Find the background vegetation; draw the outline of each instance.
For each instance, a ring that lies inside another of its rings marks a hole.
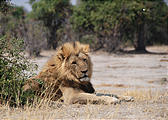
[[[104,1],[96,0],[80,0],[76,6],[72,6],[69,0],[31,0],[29,1],[32,6],[32,11],[28,13],[22,7],[12,6],[6,8],[4,4],[4,9],[13,9],[10,13],[6,14],[1,14],[0,25],[1,27],[0,34],[5,35],[12,36],[16,38],[20,38],[24,40],[24,47],[28,52],[30,56],[39,56],[42,48],[45,49],[55,49],[60,44],[69,41],[74,41],[76,40],[90,44],[93,50],[97,50],[102,49],[108,52],[111,52],[120,50],[127,45],[131,45],[134,46],[135,50],[145,52],[146,50],[146,45],[163,44],[168,44],[168,33],[168,7],[163,0],[108,0]]]
[[[93,0],[82,0],[81,4],[75,7],[71,18],[73,28],[77,31],[80,36],[79,40],[86,35],[90,35],[91,38],[95,37],[98,39],[94,39],[92,43],[95,44],[96,49],[104,48],[106,51],[111,52],[120,49],[122,45],[129,41],[134,46],[136,51],[146,51],[145,47],[146,45],[161,44],[167,44],[168,34],[167,36],[168,22],[168,8],[166,4],[161,0],[109,0],[103,1],[97,0],[91,1]]]
[[[164,44],[168,44],[168,7],[163,0],[108,0],[104,1],[96,0],[78,0],[77,5],[73,6],[69,0],[29,0],[29,2],[32,6],[32,11],[28,13],[22,8],[24,7],[11,6],[7,8],[3,4],[3,10],[10,9],[12,8],[11,12],[7,14],[1,14],[0,24],[1,28],[0,33],[2,35],[6,35],[11,36],[16,38],[20,38],[24,40],[24,47],[28,52],[30,56],[39,56],[42,48],[45,49],[55,49],[58,45],[68,41],[74,41],[76,40],[90,44],[93,50],[97,50],[102,49],[108,52],[112,52],[122,50],[125,46],[130,45],[134,47],[136,51],[146,52],[146,45]]]

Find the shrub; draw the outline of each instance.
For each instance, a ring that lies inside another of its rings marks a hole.
[[[6,103],[4,104],[8,103],[11,106],[20,106],[25,104],[28,100],[28,99],[32,99],[34,96],[32,91],[28,92],[27,93],[23,92],[22,87],[26,79],[30,77],[32,73],[30,71],[33,67],[34,69],[34,65],[30,64],[28,60],[24,57],[24,53],[22,48],[23,46],[23,41],[18,39],[12,38],[14,39],[9,39],[5,36],[0,36],[0,102],[1,104]]]

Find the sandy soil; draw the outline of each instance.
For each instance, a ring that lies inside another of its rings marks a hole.
[[[154,54],[109,54],[101,52],[95,53],[91,53],[91,57],[94,65],[93,69],[93,73],[92,82],[97,92],[109,93],[126,95],[130,95],[135,98],[135,102],[122,102],[121,104],[113,105],[65,105],[61,103],[52,102],[46,107],[36,108],[14,109],[10,109],[5,106],[0,107],[0,119],[144,119],[148,120],[151,119],[161,119],[166,120],[168,119],[168,46],[162,46],[158,47],[148,47],[148,50],[156,53]],[[32,59],[32,61],[38,64],[40,70],[44,64],[54,53],[54,51],[43,51],[42,54],[43,57]],[[167,53],[167,54],[158,54],[161,52]]]

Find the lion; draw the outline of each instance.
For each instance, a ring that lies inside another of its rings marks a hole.
[[[38,75],[33,77],[27,81],[23,87],[25,92],[26,91],[30,89],[37,91],[42,91],[41,94],[43,91],[43,87],[45,92],[47,91],[51,93],[51,97],[50,95],[51,100],[52,100],[56,101],[61,99],[66,104],[75,104],[73,103],[85,104],[89,103],[96,104],[107,104],[120,103],[122,99],[123,100],[128,101],[132,100],[132,97],[126,96],[119,96],[108,94],[99,94],[101,93],[96,94],[93,86],[91,82],[91,80],[93,69],[93,65],[91,61],[91,59],[89,55],[89,51],[90,49],[88,44],[82,44],[78,42],[68,42],[70,43],[66,43],[61,46],[57,48],[56,53],[53,57],[52,56],[44,66],[42,70]],[[38,80],[43,81],[41,82],[46,84],[42,85]]]

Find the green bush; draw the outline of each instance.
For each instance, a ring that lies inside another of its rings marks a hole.
[[[11,106],[20,106],[25,104],[28,100],[29,99],[33,99],[34,95],[32,91],[28,92],[23,92],[22,87],[26,79],[27,79],[33,74],[29,71],[31,71],[33,67],[34,69],[34,65],[30,64],[28,60],[24,57],[23,45],[23,41],[18,39],[12,38],[14,39],[9,38],[9,39],[5,36],[0,36],[0,104],[8,104]]]

